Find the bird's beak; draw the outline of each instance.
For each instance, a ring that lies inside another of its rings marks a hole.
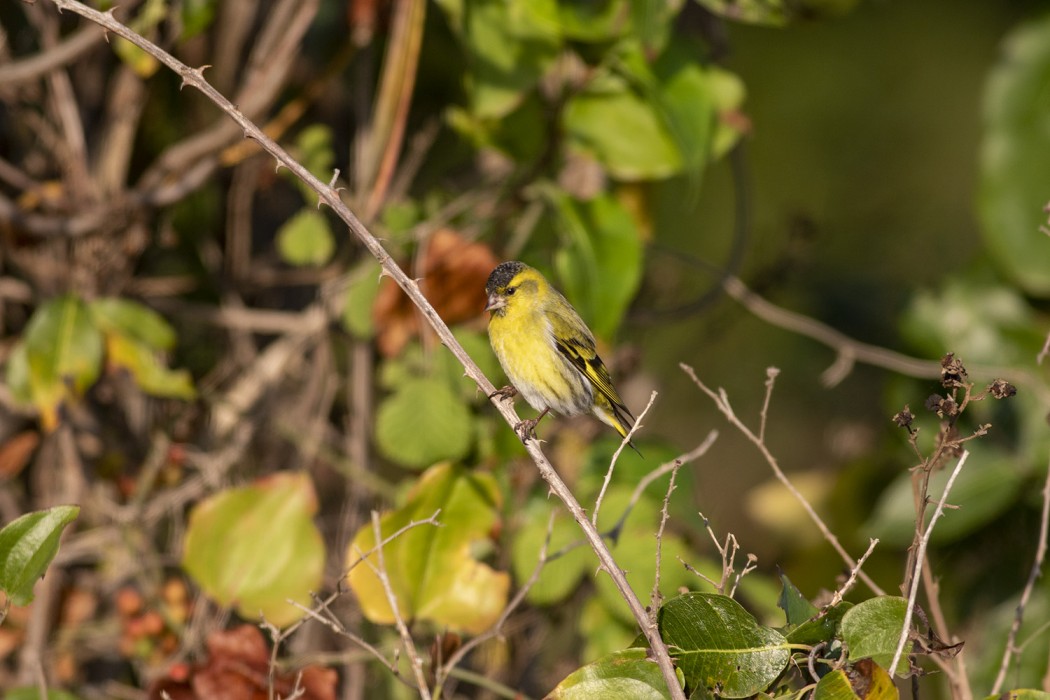
[[[489,294],[485,311],[495,311],[504,308],[506,305],[506,299],[493,292],[492,294]]]

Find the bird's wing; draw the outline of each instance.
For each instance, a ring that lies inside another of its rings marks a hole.
[[[591,339],[575,338],[555,338],[555,344],[560,353],[569,360],[612,405],[615,411],[622,411],[633,423],[634,418],[612,384],[610,375],[601,358],[597,355],[593,341],[587,342]]]

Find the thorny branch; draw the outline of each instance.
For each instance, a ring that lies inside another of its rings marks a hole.
[[[206,80],[202,68],[191,68],[115,19],[112,12],[100,12],[74,0],[51,0],[59,9],[71,11],[130,41],[178,74],[186,85],[194,86],[231,118],[243,131],[246,138],[252,139],[316,193],[347,226],[360,243],[380,262],[384,273],[392,278],[409,297],[441,340],[463,366],[466,373],[486,395],[493,395],[495,388],[461,346],[430,303],[421,292],[416,281],[408,277],[379,242],[344,203],[337,191],[318,179],[270,138],[239,109]],[[610,551],[597,529],[545,456],[537,440],[531,439],[524,444],[542,477],[574,517],[599,560],[630,609],[648,643],[672,698],[684,700],[685,696],[679,682],[667,647]],[[492,403],[512,427],[521,421],[509,403],[493,399]]]

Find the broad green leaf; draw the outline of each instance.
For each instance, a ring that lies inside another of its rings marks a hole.
[[[228,489],[202,501],[191,510],[181,564],[206,594],[225,606],[235,606],[242,617],[251,620],[262,617],[278,626],[287,626],[302,617],[302,611],[288,603],[289,599],[308,606],[311,593],[320,587],[325,563],[324,542],[312,519],[317,510],[317,499],[309,476],[304,473],[281,472],[260,480],[249,486]]]
[[[5,382],[13,397],[19,404],[32,405],[32,393],[30,385],[28,355],[26,344],[22,341],[16,341],[12,347],[7,363],[5,374]]]
[[[709,157],[715,121],[715,103],[708,74],[697,58],[698,52],[683,41],[671,43],[655,62],[649,63],[639,44],[627,44],[621,50],[613,70],[598,73],[584,89],[569,100],[564,115],[564,125],[569,136],[569,145],[592,155],[615,177],[622,180],[658,179],[685,172],[698,178]]]
[[[850,661],[856,662],[861,659],[870,658],[877,664],[885,668],[891,664],[902,631],[907,604],[904,598],[893,596],[882,596],[863,601],[846,612],[842,619],[841,628],[842,638],[848,650]],[[906,657],[913,643],[907,642],[897,668],[898,673],[906,673],[908,667]]]
[[[785,613],[787,624],[792,625],[799,625],[814,617],[819,611],[794,585],[785,574],[781,573],[780,577],[782,584],[781,594],[778,601],[778,605]]]
[[[79,506],[57,506],[46,510],[27,513],[4,526],[0,531],[0,590],[4,591],[15,606],[28,605],[33,599],[33,587],[37,580],[43,576],[57,553],[62,532],[80,514]]]
[[[632,89],[627,79],[607,72],[590,81],[585,88],[570,98],[563,113],[563,125],[568,137],[569,145],[593,156],[616,178],[630,180],[666,178],[682,171],[684,165],[681,153],[666,124],[652,102]]]
[[[947,502],[958,507],[946,510],[936,524],[930,542],[941,544],[956,541],[1003,514],[1018,496],[1023,483],[1023,477],[1015,455],[976,443],[970,443],[971,453],[966,464],[956,479]],[[915,526],[915,515],[910,472],[904,471],[898,475],[890,485],[879,497],[874,511],[865,529],[887,544],[905,546],[912,542]],[[929,508],[931,513],[942,493],[955,463],[951,463],[930,478],[929,494],[933,502]]]
[[[510,583],[509,574],[494,570],[474,557],[479,548],[489,544],[490,532],[499,522],[500,493],[495,480],[488,474],[470,472],[460,467],[444,464],[428,469],[416,482],[402,507],[383,514],[380,523],[382,539],[386,539],[411,523],[427,519],[439,511],[440,526],[419,525],[404,532],[383,546],[383,564],[402,619],[430,621],[439,626],[477,634],[491,626],[505,607]],[[392,624],[395,617],[378,573],[380,564],[373,527],[369,522],[357,532],[347,552],[348,580],[366,618],[378,624]]]
[[[33,404],[39,409],[43,426],[49,430],[58,425],[58,409],[65,401],[81,395],[97,380],[101,370],[103,350],[102,336],[86,306],[74,296],[64,296],[45,303],[35,311],[27,327],[24,335],[28,368],[29,389]]]
[[[550,192],[559,222],[567,243],[556,252],[555,261],[563,291],[596,335],[607,340],[614,336],[641,281],[643,258],[641,236],[630,214],[617,200],[605,193],[587,202],[576,201],[559,192]]]
[[[731,598],[714,594],[688,593],[667,601],[660,611],[658,621],[662,638],[668,645],[677,665],[684,673],[689,686],[702,686],[725,698],[744,698],[764,690],[784,671],[790,659],[791,649],[783,636],[773,629],[759,625],[752,615]]]
[[[852,608],[854,604],[847,602],[843,602],[833,608],[827,609],[821,612],[820,616],[803,622],[786,634],[787,638],[791,644],[802,644],[814,646],[822,642],[829,643],[838,635],[842,618],[846,611]]]
[[[622,35],[631,28],[630,2],[626,0],[595,0],[588,2],[568,2],[558,3],[558,17],[562,33],[567,38],[575,41],[596,42],[613,40]]]
[[[1021,25],[1005,39],[1003,57],[988,79],[984,97],[984,138],[981,148],[978,211],[982,233],[988,250],[1003,270],[1028,293],[1045,297],[1050,295],[1050,243],[1039,227],[1046,226],[1047,216],[1043,209],[1050,197],[1046,184],[1050,179],[1050,159],[1043,157],[1050,149],[1050,15]]]
[[[846,669],[835,669],[820,679],[814,691],[813,700],[898,700],[899,694],[889,674],[880,666],[869,660],[862,660]]]
[[[379,449],[387,457],[403,465],[414,468],[423,468],[443,460],[456,460],[466,455],[470,448],[473,431],[471,415],[463,400],[441,379],[431,378],[407,379],[399,385],[394,393],[381,402],[376,415],[376,438]]]
[[[664,700],[671,696],[658,665],[646,657],[646,649],[628,649],[610,654],[575,671],[564,679],[548,696],[551,700],[604,700],[612,698],[629,698],[633,700]]]
[[[142,304],[128,299],[111,297],[92,300],[88,305],[99,329],[108,334],[119,334],[138,341],[150,348],[161,350],[171,350],[175,345],[177,338],[176,332],[168,322],[159,314]]]
[[[589,596],[582,605],[578,625],[578,631],[584,642],[579,658],[584,659],[594,659],[614,653],[628,647],[645,647],[644,637],[639,634],[636,621],[633,617],[627,622],[622,616],[611,611],[602,599],[596,596]],[[631,643],[640,637],[644,640],[633,643]]]
[[[695,1],[714,14],[733,21],[778,27],[786,25],[788,18],[783,0],[697,0]]]
[[[579,585],[586,574],[594,568],[595,558],[587,544],[581,543],[582,533],[574,520],[547,500],[533,499],[520,514],[524,523],[513,539],[511,556],[516,580],[520,583],[526,581],[536,567],[539,554],[547,537],[547,528],[552,508],[557,515],[553,523],[547,548],[548,557],[563,551],[566,546],[576,543],[580,545],[561,554],[544,565],[535,584],[528,590],[527,599],[535,605],[550,605],[560,602],[569,596]]]
[[[741,111],[746,95],[746,85],[739,76],[717,66],[707,67],[707,85],[715,110],[720,117],[716,122],[710,148],[712,160],[719,158],[731,150],[736,144],[744,133],[742,124],[747,122],[734,121],[731,117]]]
[[[302,209],[282,225],[278,230],[276,244],[282,259],[287,263],[298,266],[323,265],[329,261],[335,250],[335,241],[329,224],[323,213],[313,208],[306,207]]]
[[[453,18],[461,20],[461,37],[466,46],[470,70],[467,85],[472,114],[485,120],[499,118],[511,112],[535,86],[557,55],[561,44],[557,2],[553,0],[477,0],[463,5]]]
[[[1050,693],[1043,691],[1032,689],[1015,689],[996,695],[989,695],[983,700],[1050,700]]]

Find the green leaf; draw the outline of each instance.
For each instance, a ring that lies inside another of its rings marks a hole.
[[[64,296],[48,302],[37,309],[28,324],[24,335],[28,367],[29,389],[33,404],[38,408],[45,429],[51,430],[58,424],[58,408],[68,400],[81,395],[96,382],[101,370],[103,350],[102,336],[86,306],[74,296]]]
[[[853,603],[843,602],[833,608],[824,610],[819,617],[805,621],[789,632],[786,637],[791,644],[802,644],[810,646],[815,646],[822,642],[829,643],[838,635],[842,618],[846,612],[853,607]]]
[[[423,468],[443,460],[456,460],[465,456],[470,449],[473,432],[471,415],[463,401],[444,381],[434,378],[406,379],[392,395],[386,398],[379,406],[376,417],[376,438],[379,449],[386,457],[408,467]]]
[[[846,670],[838,669],[831,671],[819,681],[814,691],[813,700],[898,700],[899,694],[889,674],[880,666],[869,660],[862,660]]]
[[[627,79],[618,75],[607,73],[590,81],[584,89],[570,98],[563,113],[563,124],[570,146],[593,156],[615,177],[624,180],[636,180],[666,178],[678,173],[683,169],[683,160],[674,139],[651,102],[632,90]]]
[[[25,405],[32,405],[32,393],[29,376],[28,352],[24,341],[16,341],[12,347],[7,363],[5,374],[5,382],[13,397],[19,403]]]
[[[643,257],[640,233],[628,211],[607,193],[587,202],[575,201],[557,190],[550,193],[559,219],[559,223],[568,244],[559,248],[554,259],[563,291],[596,335],[607,340],[614,336],[641,281]]]
[[[91,302],[88,307],[98,327],[104,333],[106,348],[106,357],[110,366],[127,370],[140,388],[150,395],[191,400],[197,395],[190,374],[184,370],[173,370],[165,366],[157,356],[157,350],[167,350],[174,347],[177,337],[174,330],[163,317],[138,302],[119,298],[103,298]]]
[[[355,266],[347,275],[348,279],[341,318],[343,327],[352,335],[360,339],[370,339],[376,332],[372,314],[373,308],[379,289],[381,267],[374,258],[368,257]]]
[[[956,541],[986,524],[1004,513],[1016,499],[1023,485],[1023,476],[1014,454],[971,442],[969,460],[954,482],[947,502],[959,507],[946,510],[935,526],[931,538],[931,543],[942,544]],[[865,529],[887,544],[906,546],[911,543],[916,525],[910,472],[902,472],[879,497],[874,512]],[[928,492],[934,503],[940,499],[954,463],[932,475]]]
[[[99,329],[108,334],[119,334],[141,342],[147,347],[159,350],[171,350],[175,345],[177,338],[176,332],[168,322],[159,314],[142,304],[128,299],[111,297],[93,300],[87,305]]]
[[[474,558],[479,549],[489,544],[489,534],[499,522],[500,492],[491,474],[470,472],[460,467],[444,464],[428,469],[413,486],[404,506],[381,517],[381,536],[385,539],[414,521],[426,520],[439,510],[440,526],[420,525],[407,530],[383,547],[383,563],[402,618],[428,620],[440,626],[477,634],[491,626],[505,607],[510,581],[509,574],[496,571]],[[394,617],[386,592],[378,575],[379,560],[373,527],[369,522],[357,532],[347,554],[348,580],[366,618],[378,624],[392,624]],[[366,561],[359,561],[364,553],[369,555]]]
[[[978,209],[982,232],[988,251],[1004,271],[1028,293],[1045,297],[1050,295],[1050,241],[1039,231],[1048,219],[1043,209],[1049,198],[1046,184],[1050,179],[1050,159],[1043,157],[1050,149],[1050,16],[1018,26],[1005,40],[1003,58],[988,78],[984,98],[984,138],[980,154],[980,183]]]
[[[785,612],[787,624],[792,625],[799,625],[814,617],[819,611],[794,585],[785,574],[781,573],[780,577],[782,584],[781,594],[778,601],[778,606]]]
[[[311,518],[317,510],[317,499],[309,476],[303,473],[280,472],[248,486],[228,489],[202,501],[191,510],[181,565],[206,594],[225,606],[235,606],[244,619],[255,620],[262,614],[268,622],[283,627],[302,617],[302,611],[288,603],[289,599],[308,606],[311,593],[320,587],[325,563],[324,541]]]
[[[614,70],[599,71],[589,83],[566,104],[564,125],[569,137],[569,145],[592,155],[615,177],[624,180],[661,179],[684,172],[698,176],[709,159],[715,117],[714,102],[708,74],[700,64],[694,49],[683,41],[673,43],[650,65],[638,43],[623,46]]]
[[[289,264],[298,266],[323,265],[331,259],[335,249],[335,242],[329,223],[322,213],[312,208],[304,208],[282,225],[277,232],[277,248],[282,259]]]
[[[511,557],[516,580],[522,582],[527,580],[537,565],[539,554],[547,537],[549,517],[552,510],[556,513],[546,551],[548,556],[562,551],[567,545],[580,542],[582,535],[574,520],[565,514],[564,510],[554,506],[544,499],[532,499],[521,513],[522,526],[512,541]],[[543,567],[535,584],[528,590],[527,599],[535,605],[550,605],[563,601],[577,588],[589,570],[593,570],[595,559],[587,544],[582,544],[547,562]]]
[[[788,19],[783,0],[697,0],[695,1],[714,14],[729,20],[738,21],[746,23],[778,27],[785,25]]]
[[[60,538],[65,528],[78,517],[80,510],[79,506],[57,506],[46,510],[32,512],[21,516],[0,529],[0,590],[4,591],[15,606],[28,605],[33,599],[33,588],[37,580],[42,577],[58,551]]]
[[[870,658],[876,663],[884,668],[889,666],[893,659],[903,626],[907,603],[904,598],[892,596],[882,596],[863,601],[846,612],[842,620],[841,627],[842,639],[847,647],[850,661],[855,661],[865,658]],[[910,651],[912,643],[908,641],[897,667],[897,673],[903,674],[907,672],[907,655]]]
[[[610,654],[575,671],[564,679],[547,697],[553,700],[604,700],[610,698],[629,698],[633,700],[664,700],[671,696],[658,665],[646,657],[646,649],[628,649]]]
[[[469,55],[468,91],[472,113],[478,118],[495,119],[510,113],[536,85],[541,77],[557,56],[561,43],[558,19],[558,8],[556,0],[478,0],[467,3],[451,16],[453,20],[461,19],[462,39]]]
[[[758,625],[753,616],[731,598],[714,594],[688,593],[670,600],[661,608],[658,621],[662,638],[669,646],[678,667],[684,672],[689,686],[702,686],[725,698],[741,698],[750,696],[767,688],[786,668],[792,652],[783,636],[773,629]]]

